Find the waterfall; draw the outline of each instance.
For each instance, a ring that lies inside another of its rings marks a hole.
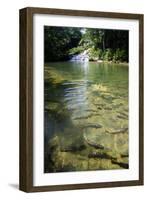
[[[85,50],[85,51],[79,54],[73,55],[71,59],[69,60],[71,61],[84,62],[88,62],[89,60],[89,55],[87,54],[87,50]]]

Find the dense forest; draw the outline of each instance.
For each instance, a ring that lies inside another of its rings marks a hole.
[[[109,30],[105,29],[85,28],[62,27],[53,27],[45,26],[44,29],[44,60],[45,62],[70,60],[73,56],[84,52],[88,55],[89,59],[89,61],[97,61],[102,60],[100,61],[122,62],[128,62],[128,31],[122,30]]]

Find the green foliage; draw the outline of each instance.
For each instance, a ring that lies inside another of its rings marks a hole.
[[[76,47],[75,47],[69,50],[69,55],[73,55],[78,54],[84,51],[86,49],[82,46],[78,46]]]
[[[54,61],[66,60],[69,59],[68,53],[70,48],[77,47],[79,42],[81,38],[81,33],[80,28],[73,28],[67,27],[69,28],[61,27],[49,27],[45,26],[44,31],[44,39],[45,57],[45,62]]]
[[[81,39],[79,43],[79,44],[84,46],[84,47],[88,49],[88,48],[92,48],[96,49],[98,48],[102,48],[102,44],[104,39],[104,31],[99,29],[87,29],[89,28],[85,29],[85,33],[83,34]]]
[[[45,26],[44,31],[44,38],[45,62],[66,60],[70,59],[71,54],[72,55],[81,53],[87,50],[89,56],[89,60],[94,61],[100,60],[118,62],[124,62],[124,61],[128,62],[128,31],[120,30],[92,29],[94,28],[83,28],[61,27],[49,27]]]
[[[89,59],[90,61],[94,61],[102,59],[102,54],[103,54],[101,49],[96,49],[93,47],[89,49]]]
[[[115,53],[113,55],[113,61],[124,62],[122,61],[127,61],[127,55],[125,50],[124,49],[120,50],[122,49],[116,49]]]
[[[106,49],[103,54],[103,59],[107,61],[111,61],[113,58],[113,50],[111,49]]]
[[[97,48],[98,49],[92,48],[90,48],[89,51],[89,60],[92,61],[102,60],[107,61],[120,62],[127,61],[127,54],[125,50],[123,49],[116,49],[116,51],[112,49],[109,48],[104,50]]]

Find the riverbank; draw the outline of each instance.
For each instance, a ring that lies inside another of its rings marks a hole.
[[[128,57],[125,55],[127,55],[126,51],[123,50],[118,48],[119,49],[114,50],[109,48],[104,50],[102,50],[98,48],[92,48],[84,49],[83,47],[79,48],[80,47],[75,47],[77,48],[70,49],[69,53],[70,57],[69,57],[71,61],[80,61],[85,62],[90,61],[99,62],[122,63],[127,63],[128,61]]]
[[[127,62],[118,62],[108,61],[102,60],[99,60],[95,61],[86,61],[88,63],[98,63],[107,64],[120,65],[129,66],[129,63]],[[56,63],[67,62],[71,62],[71,60],[66,60],[64,61],[59,61],[49,62],[45,63],[45,66],[49,64],[47,63]],[[83,61],[79,61],[80,62],[81,62]],[[78,59],[77,61],[78,63]],[[76,62],[75,60],[74,62]],[[85,62],[84,60],[83,63],[84,62]]]
[[[102,60],[98,60],[96,61],[89,61],[87,62],[96,63],[103,63],[110,64],[114,64],[118,65],[118,64],[127,66],[128,65],[130,64],[127,62],[118,62],[108,61]]]

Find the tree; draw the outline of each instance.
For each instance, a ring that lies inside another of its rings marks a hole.
[[[59,27],[45,26],[44,31],[44,50],[45,54],[44,58],[45,62],[56,61],[68,60],[69,59],[71,55],[78,54],[84,51],[84,50],[88,50],[89,53],[90,51],[91,60],[96,60],[101,59],[111,61],[128,61],[128,39],[129,35],[128,31],[124,30],[111,30],[107,29],[85,28],[63,27]]]
[[[69,59],[68,54],[69,49],[70,49],[77,46],[81,38],[81,32],[79,28],[61,27],[51,27],[45,26],[44,31],[44,48],[45,56],[44,58],[45,62],[54,61],[65,60]]]

